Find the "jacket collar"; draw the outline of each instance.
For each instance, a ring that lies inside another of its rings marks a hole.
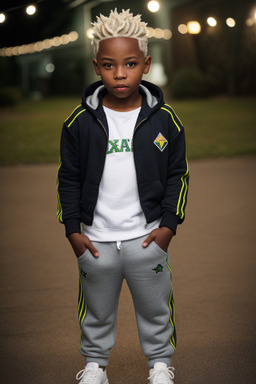
[[[142,108],[146,114],[150,114],[155,108],[163,105],[163,96],[162,92],[159,87],[153,84],[146,81],[142,81],[140,85],[140,92],[144,95]],[[85,89],[83,93],[82,98],[83,105],[94,113],[99,112],[99,107],[101,110],[103,97],[106,93],[105,87],[101,81],[89,85],[89,87]]]

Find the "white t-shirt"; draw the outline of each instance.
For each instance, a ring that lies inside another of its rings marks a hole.
[[[134,130],[140,108],[127,112],[118,112],[104,107],[109,128],[109,142],[103,174],[99,189],[99,194],[94,214],[93,224],[90,226],[83,224],[83,231],[91,240],[100,242],[113,241],[121,241],[136,238],[150,233],[153,229],[158,227],[160,220],[147,224],[144,214],[141,207],[139,198],[134,160],[132,144]]]

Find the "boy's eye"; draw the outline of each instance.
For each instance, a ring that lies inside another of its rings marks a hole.
[[[127,67],[131,68],[135,66],[137,64],[134,62],[129,62],[128,64],[127,62]]]
[[[112,68],[112,64],[110,63],[104,63],[103,66],[104,67],[107,69],[108,69]]]

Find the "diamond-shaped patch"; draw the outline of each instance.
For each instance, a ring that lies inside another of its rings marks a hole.
[[[159,133],[154,141],[154,143],[161,152],[165,149],[168,144],[168,142],[164,136],[160,133]]]

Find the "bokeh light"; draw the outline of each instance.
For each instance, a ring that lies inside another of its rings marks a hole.
[[[170,29],[164,29],[164,37],[162,37],[166,40],[167,40],[171,39],[172,35],[172,33]]]
[[[55,67],[53,63],[48,63],[45,68],[48,73],[53,73],[55,69]]]
[[[26,12],[26,13],[30,16],[35,14],[36,12],[36,7],[33,5],[29,5],[28,7],[27,5]]]
[[[147,5],[148,8],[150,12],[154,13],[158,11],[160,9],[160,5],[158,1],[149,1]]]
[[[164,37],[164,33],[163,29],[159,28],[156,28],[155,31],[155,37],[158,39],[162,39]]]
[[[252,27],[254,24],[254,20],[252,18],[248,18],[250,19],[247,19],[245,23],[248,27]]]
[[[227,26],[231,28],[235,27],[236,23],[234,19],[230,17],[231,18],[227,18],[226,21]]]
[[[0,13],[0,23],[3,23],[6,19],[6,17],[4,13]]]
[[[214,27],[218,24],[217,23],[216,19],[212,17],[208,17],[207,22],[209,26]]]
[[[195,21],[191,21],[187,23],[187,25],[188,33],[193,34],[199,34],[201,31],[201,26],[199,22]]]
[[[86,34],[87,38],[92,39],[93,37],[93,30],[94,29],[91,28],[87,29]]]
[[[55,47],[59,47],[59,46],[68,44],[76,41],[79,37],[78,33],[75,31],[73,31],[68,34],[64,34],[61,36],[56,36],[51,39],[47,39],[33,43],[29,44],[26,44],[19,46],[3,48],[0,49],[0,56],[4,57],[19,56],[17,55],[31,54]]]
[[[179,33],[183,34],[187,34],[188,32],[188,30],[187,25],[183,24],[180,24],[178,27],[178,29]]]

